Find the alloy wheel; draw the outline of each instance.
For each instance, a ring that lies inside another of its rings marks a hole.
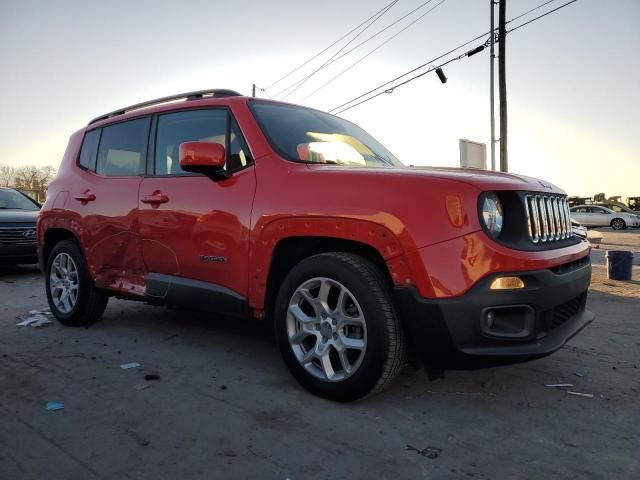
[[[612,227],[617,230],[623,229],[624,228],[624,224],[623,220],[619,219],[614,219],[612,223]]]
[[[51,265],[51,269],[49,279],[50,281],[49,286],[54,305],[61,313],[67,314],[71,312],[77,302],[79,284],[78,269],[74,260],[69,254],[62,252],[56,256]]]
[[[342,381],[354,374],[360,366],[364,357],[367,345],[367,329],[364,314],[354,295],[342,284],[332,279],[324,277],[318,277],[307,280],[298,287],[293,294],[288,305],[286,325],[289,344],[298,362],[312,375],[321,380],[332,382]]]

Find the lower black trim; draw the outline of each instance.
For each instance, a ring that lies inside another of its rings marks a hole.
[[[447,368],[473,369],[496,365],[522,362],[546,356],[556,351],[593,320],[595,315],[585,309],[587,291],[590,282],[591,268],[590,261],[577,262],[565,269],[502,273],[484,278],[462,296],[449,299],[436,300],[421,297],[415,288],[399,287],[394,290],[394,299],[410,339],[426,363],[432,366]],[[533,319],[521,318],[522,334],[498,336],[487,331],[485,312],[498,309],[493,307],[504,308],[514,307],[514,326],[519,324],[517,312],[523,306],[522,315],[531,315],[525,311],[530,307],[533,312]],[[517,275],[525,282],[525,289],[502,291],[490,291],[489,286],[496,276]]]
[[[168,305],[174,305],[238,317],[247,317],[249,312],[247,298],[225,287],[216,284],[169,275],[153,273],[147,275],[146,295],[150,302]]]

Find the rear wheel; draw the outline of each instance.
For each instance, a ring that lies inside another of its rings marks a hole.
[[[626,224],[624,220],[620,218],[616,218],[611,221],[611,226],[614,230],[618,230],[625,229],[627,228]]]
[[[275,306],[275,327],[278,343],[286,365],[299,383],[314,394],[336,401],[353,401],[383,389],[396,377],[404,364],[405,348],[403,333],[391,301],[389,289],[386,281],[377,267],[365,258],[353,254],[339,253],[325,253],[305,259],[293,268],[282,284]]]
[[[58,243],[53,249],[48,257],[45,275],[47,299],[52,313],[62,324],[69,326],[82,326],[91,324],[98,320],[103,313],[107,305],[108,299],[106,292],[96,288],[88,271],[85,259],[77,242],[70,240],[65,240]]]

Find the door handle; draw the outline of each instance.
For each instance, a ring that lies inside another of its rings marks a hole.
[[[143,195],[141,199],[141,203],[151,204],[156,206],[163,203],[167,203],[169,201],[169,197],[157,191],[150,195]]]
[[[85,203],[96,200],[96,196],[89,190],[79,194],[74,195],[74,199],[81,202]]]

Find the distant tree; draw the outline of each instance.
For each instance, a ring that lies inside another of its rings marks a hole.
[[[39,201],[44,201],[46,194],[46,188],[55,175],[56,171],[54,167],[50,166],[40,167],[40,168],[32,166],[24,166],[15,170],[14,179],[15,187],[18,189],[30,194]]]
[[[15,166],[3,165],[0,168],[0,186],[7,187],[11,186],[14,182],[15,170]]]

